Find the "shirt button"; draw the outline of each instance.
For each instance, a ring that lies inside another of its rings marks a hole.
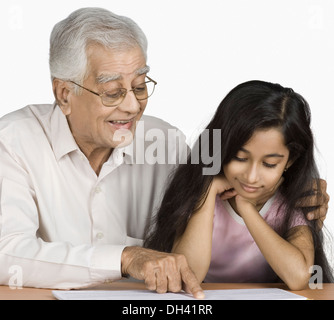
[[[95,193],[97,194],[101,192],[102,191],[101,187],[97,186],[95,189]]]
[[[100,233],[97,233],[96,237],[99,241],[100,240],[104,238],[104,234],[102,232],[98,232]]]

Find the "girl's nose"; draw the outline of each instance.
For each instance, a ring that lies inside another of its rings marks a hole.
[[[257,183],[259,179],[258,176],[259,178],[258,168],[256,164],[254,164],[248,168],[246,179],[247,177],[247,183],[249,183],[251,185]]]

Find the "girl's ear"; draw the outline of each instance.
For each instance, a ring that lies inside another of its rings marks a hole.
[[[62,80],[56,78],[56,79],[53,80],[53,90],[56,101],[58,105],[61,109],[65,116],[69,115],[71,112],[71,107],[69,102],[70,96],[70,90],[68,86],[68,83]]]
[[[289,160],[288,163],[287,163],[285,168],[284,171],[285,172],[292,166],[295,161],[295,159],[291,160]]]

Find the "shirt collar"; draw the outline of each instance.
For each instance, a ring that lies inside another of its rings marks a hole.
[[[133,157],[134,159],[134,146],[133,141],[132,143],[124,147],[119,148],[115,148],[112,153],[109,159],[109,161],[119,165],[120,164],[124,162],[126,164],[133,164],[134,162]]]
[[[51,116],[51,133],[52,145],[57,161],[67,154],[76,150],[80,150],[73,136],[68,124],[66,117],[61,110],[59,106],[55,102],[53,112]],[[113,160],[114,163],[121,163],[120,159],[124,157],[125,163],[130,164],[134,164],[134,158],[135,148],[133,140],[132,143],[127,146],[119,148],[114,149],[109,160]]]
[[[66,117],[61,110],[59,106],[55,102],[53,112],[51,116],[51,133],[52,145],[54,153],[58,162],[61,158],[65,155],[71,152],[79,149],[79,148],[72,134],[67,121]]]

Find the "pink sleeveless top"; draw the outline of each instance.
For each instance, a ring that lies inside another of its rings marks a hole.
[[[239,282],[276,282],[277,276],[271,268],[260,251],[248,230],[243,220],[233,209],[228,201],[223,201],[217,196],[216,200],[213,227],[212,250],[210,267],[204,282],[228,282],[232,283]],[[278,233],[286,212],[284,208],[282,196],[278,193],[266,202],[260,212],[266,222]],[[307,225],[307,221],[301,211],[294,211],[294,217],[289,225],[289,229],[301,225]]]

